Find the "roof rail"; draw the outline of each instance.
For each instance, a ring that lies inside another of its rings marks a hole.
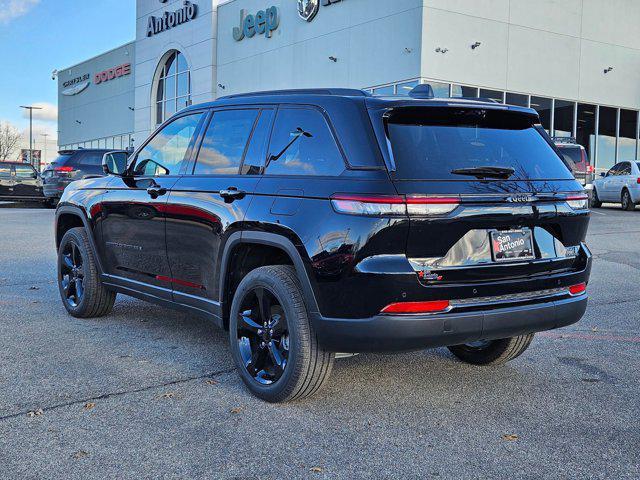
[[[368,96],[372,95],[365,91],[356,89],[340,88],[327,88],[323,89],[319,88],[317,89],[290,89],[266,91],[250,92],[246,93],[229,95],[217,98],[218,100],[255,97],[282,95],[311,95],[344,96]]]

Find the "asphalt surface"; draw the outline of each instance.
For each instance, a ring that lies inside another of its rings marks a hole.
[[[439,479],[552,478],[639,479],[640,473],[640,212],[624,212],[616,208],[597,209],[593,214],[588,242],[595,256],[588,312],[583,320],[572,327],[539,335],[525,355],[501,368],[480,368],[457,363],[445,348],[397,355],[363,355],[337,361],[329,387],[312,399],[285,405],[269,405],[256,400],[243,388],[230,359],[226,335],[205,321],[120,296],[111,316],[94,320],[78,320],[67,315],[58,297],[51,209],[0,207],[0,478],[237,478],[241,479],[300,478],[435,478]]]

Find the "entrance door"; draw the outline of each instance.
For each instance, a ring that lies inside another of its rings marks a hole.
[[[102,233],[100,244],[106,273],[122,283],[129,283],[131,288],[142,289],[146,286],[152,287],[150,294],[171,300],[171,272],[167,261],[165,232],[166,214],[165,207],[171,191],[189,163],[193,152],[198,130],[205,116],[204,112],[190,112],[173,120],[158,131],[134,156],[126,176],[114,178],[104,196],[101,215]]]

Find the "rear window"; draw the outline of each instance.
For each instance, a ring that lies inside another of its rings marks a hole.
[[[582,162],[582,154],[580,146],[559,146],[559,150],[566,158],[570,159],[573,163],[578,164]]]
[[[10,176],[11,174],[11,165],[9,164],[0,164],[0,176]]]
[[[102,163],[103,153],[99,152],[84,152],[80,158],[79,157],[79,165],[84,166],[91,166],[95,167],[97,166],[101,166]],[[75,160],[78,164],[78,159],[74,159]]]
[[[459,109],[431,107],[404,109],[392,113],[387,121],[388,130],[397,170],[396,179],[443,180],[476,180],[473,175],[452,173],[457,170],[491,167],[513,169],[514,173],[508,178],[512,180],[531,180],[572,179],[573,175],[554,150],[532,123],[533,116],[513,112],[475,109]]]
[[[64,155],[60,155],[51,163],[52,167],[55,163],[55,166],[64,166],[67,162],[73,156],[70,154],[62,154]]]

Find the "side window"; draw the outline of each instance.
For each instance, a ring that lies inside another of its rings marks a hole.
[[[618,174],[619,165],[614,165],[607,173],[606,175],[607,177],[612,176],[614,176]]]
[[[187,155],[199,123],[203,116],[202,112],[181,117],[167,125],[155,135],[149,143],[138,153],[134,172],[135,176],[151,176],[174,175],[179,174],[184,162],[188,161]]]
[[[5,164],[0,164],[0,177],[10,177],[11,175],[11,165]]]
[[[27,165],[16,165],[15,168],[15,173],[16,177],[23,178],[33,178],[35,171],[31,166]]]
[[[621,175],[631,175],[631,165],[629,162],[625,162],[620,164],[620,170],[618,174]]]
[[[82,166],[95,167],[99,167],[101,166],[103,154],[96,152],[85,152],[81,159],[79,163],[82,168]]]
[[[272,175],[294,175],[335,176],[340,175],[345,169],[343,157],[327,124],[323,115],[318,110],[307,108],[284,108],[278,112],[271,142],[266,173]]]
[[[241,172],[244,175],[259,175],[264,167],[266,158],[272,122],[275,112],[271,109],[265,109],[261,111],[259,119],[250,141]]]
[[[227,110],[215,112],[203,140],[196,163],[194,174],[199,175],[238,175],[246,147],[258,114],[258,110]]]

